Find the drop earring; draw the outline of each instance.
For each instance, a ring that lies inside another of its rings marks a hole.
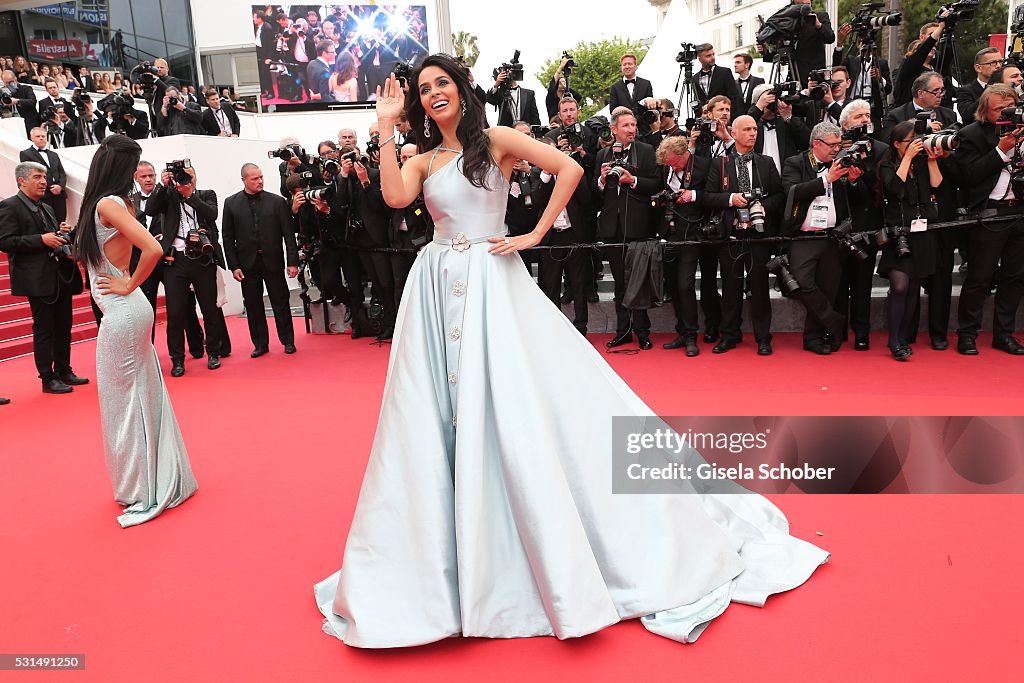
[[[467,105],[465,100],[464,100],[461,107],[462,115],[465,116],[467,112]]]
[[[431,134],[430,117],[425,115],[424,128],[423,134],[425,138],[430,138]]]

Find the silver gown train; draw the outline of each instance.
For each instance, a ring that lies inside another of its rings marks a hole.
[[[423,185],[427,208],[436,222],[435,239],[418,254],[400,305],[378,426],[340,570],[314,587],[316,601],[325,618],[324,630],[353,646],[375,648],[419,645],[456,635],[490,637],[583,636],[627,618],[641,617],[646,629],[681,642],[691,642],[733,601],[762,606],[768,595],[800,586],[828,557],[828,552],[789,535],[787,518],[774,505],[759,495],[613,495],[611,491],[612,415],[654,416],[648,408],[536,286],[519,257],[490,255],[487,237],[503,235],[508,183],[495,166],[488,175],[489,190],[475,187],[461,174],[461,155],[429,176]]]
[[[105,271],[115,275],[123,274],[104,256],[100,268],[89,267],[92,294],[103,314],[97,341],[97,382],[106,461],[116,502],[127,507],[117,520],[123,528],[149,521],[167,509],[181,504],[198,489],[161,373],[157,354],[151,340],[154,313],[145,295],[139,288],[126,296],[101,293],[96,284],[98,274]],[[98,212],[95,218],[98,242],[102,248],[119,231],[102,225]],[[109,197],[124,205],[120,197]]]

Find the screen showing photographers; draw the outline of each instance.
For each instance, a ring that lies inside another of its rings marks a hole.
[[[377,88],[393,70],[401,79],[407,76],[429,52],[426,5],[380,5],[376,4],[314,5],[252,5],[254,34],[257,51],[263,108],[273,104],[276,111],[324,108],[332,105],[374,101]]]

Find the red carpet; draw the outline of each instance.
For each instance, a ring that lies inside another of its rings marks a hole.
[[[834,558],[797,591],[773,597],[764,610],[734,604],[691,647],[665,640],[628,621],[572,643],[546,638],[508,641],[456,640],[403,651],[357,651],[321,633],[311,585],[337,569],[374,431],[389,350],[350,337],[299,336],[296,356],[285,356],[275,343],[269,356],[251,361],[245,321],[229,320],[235,352],[216,373],[190,359],[185,378],[167,380],[201,488],[195,498],[148,524],[120,530],[103,461],[95,386],[80,388],[70,396],[42,395],[29,357],[0,364],[0,393],[15,400],[0,411],[3,474],[0,484],[0,653],[86,654],[85,672],[20,674],[24,680],[358,681],[853,680],[1021,680],[1020,570],[1023,565],[1024,498],[1017,496],[775,496],[791,521],[793,533],[831,550]],[[779,335],[774,358],[759,358],[749,341],[722,358],[705,351],[695,360],[665,350],[607,356],[617,371],[661,414],[1020,414],[1024,362],[990,349],[986,336],[976,359],[920,348],[910,363],[898,365],[887,356],[880,336],[871,352],[819,357],[800,351],[798,335]],[[94,378],[94,342],[75,345],[72,359],[77,373]],[[900,387],[890,395],[879,393],[880,381]],[[165,374],[170,367],[158,333]]]

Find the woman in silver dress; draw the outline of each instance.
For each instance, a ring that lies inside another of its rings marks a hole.
[[[124,135],[115,135],[105,138],[92,160],[75,239],[76,258],[87,266],[92,284],[92,294],[104,314],[97,341],[97,382],[107,464],[117,502],[127,507],[117,520],[124,527],[142,524],[190,497],[197,487],[162,377],[155,348],[150,340],[154,313],[140,287],[163,255],[160,244],[137,219],[128,198],[142,150],[137,143]],[[128,265],[133,246],[142,252],[136,271],[130,274]]]

